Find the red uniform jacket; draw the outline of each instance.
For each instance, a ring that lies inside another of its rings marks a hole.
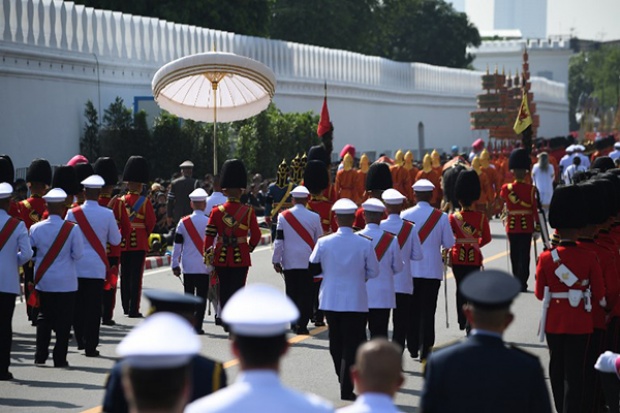
[[[571,270],[579,280],[570,288],[585,291],[590,286],[592,294],[592,307],[599,306],[599,300],[605,296],[605,288],[601,269],[595,253],[581,248],[574,242],[568,242],[562,241],[556,249],[562,263]],[[553,334],[589,334],[593,332],[593,318],[592,313],[586,312],[583,299],[577,307],[572,307],[567,298],[552,298],[548,309],[545,332]],[[541,301],[544,296],[544,287],[548,286],[551,293],[568,293],[569,287],[560,281],[555,272],[560,263],[554,264],[550,249],[541,253],[536,270],[535,296]]]
[[[109,204],[112,198],[107,194],[105,195],[101,195],[98,200],[99,205],[109,208],[112,210],[122,237],[122,238],[126,238],[130,235],[132,228],[125,204],[121,197],[116,197],[111,206]],[[108,242],[106,250],[108,257],[120,257],[121,253],[121,245],[111,246]]]
[[[19,218],[24,221],[25,224],[28,229],[34,224],[44,219],[44,215],[46,211],[46,203],[44,199],[39,196],[34,196],[20,202],[18,206],[19,210]]]
[[[19,203],[15,202],[16,201],[11,200],[9,206],[8,215],[14,218],[21,219],[20,212]]]
[[[155,214],[151,203],[148,198],[135,193],[130,192],[121,198],[124,202],[126,207],[126,211],[130,220],[131,230],[128,237],[124,237],[121,246],[123,251],[149,251],[148,240],[149,236],[153,230],[156,222]],[[134,207],[138,202],[142,202],[136,212]]]
[[[478,211],[465,210],[455,212],[449,216],[449,221],[455,237],[455,243],[451,250],[451,260],[453,265],[481,266],[483,258],[481,251],[481,247],[487,244],[491,241],[491,235],[488,220],[484,214]]]
[[[581,248],[594,252],[597,256],[599,265],[601,266],[602,274],[605,287],[605,295],[607,303],[606,308],[594,304],[592,313],[594,320],[594,328],[605,330],[607,322],[606,318],[607,310],[611,310],[617,305],[620,292],[620,280],[618,276],[618,271],[615,253],[602,245],[595,242],[595,239],[579,239],[577,245]]]
[[[310,210],[319,214],[324,234],[328,234],[332,232],[337,232],[338,227],[335,214],[331,210],[333,203],[326,198],[322,196],[318,196],[312,195],[310,200],[308,201],[307,206],[308,210]]]
[[[366,224],[365,218],[364,211],[362,207],[360,207],[356,210],[355,215],[355,220],[353,225],[354,229],[361,229],[365,228]],[[384,210],[382,220],[387,218],[387,214]]]
[[[506,232],[510,234],[513,233],[533,233],[538,226],[539,222],[537,204],[535,196],[535,188],[530,184],[516,180],[512,183],[502,185],[500,196],[505,202],[508,213],[506,221]]]
[[[254,210],[249,206],[241,204],[238,200],[230,199],[212,210],[206,230],[205,250],[215,245],[213,263],[214,267],[247,267],[251,265],[250,253],[258,244],[261,238],[261,233]],[[248,232],[250,237],[248,241]]]

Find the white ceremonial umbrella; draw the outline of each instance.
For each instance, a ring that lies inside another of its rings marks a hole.
[[[270,68],[258,61],[231,53],[217,52],[207,52],[184,57],[168,63],[162,67],[155,73],[152,83],[152,89],[155,100],[161,108],[182,118],[214,123],[214,175],[217,171],[217,122],[230,122],[245,119],[261,112],[266,109],[274,96],[276,81],[274,73]]]

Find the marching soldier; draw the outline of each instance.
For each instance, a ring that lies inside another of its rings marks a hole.
[[[592,385],[587,381],[592,364],[586,365],[593,325],[592,309],[596,306],[605,306],[605,288],[600,266],[595,253],[580,247],[575,242],[586,223],[586,210],[584,194],[579,186],[572,185],[556,188],[551,201],[549,216],[550,225],[561,233],[561,242],[557,248],[543,252],[540,256],[536,270],[536,283],[535,294],[538,299],[543,301],[543,316],[539,332],[546,335],[550,356],[549,373],[555,407],[558,412],[580,412],[589,411],[586,405]]]
[[[0,264],[3,269],[0,279],[0,381],[13,380],[13,374],[9,371],[12,340],[12,320],[14,312],[16,299],[21,293],[19,279],[19,267],[29,261],[33,253],[28,236],[28,232],[24,223],[8,214],[11,202],[11,198],[13,191],[11,184],[3,181],[0,185]]]
[[[299,311],[299,319],[293,323],[293,330],[298,334],[302,335],[309,334],[307,325],[312,315],[313,293],[313,278],[308,269],[310,255],[317,241],[323,234],[319,214],[309,211],[305,206],[310,193],[305,186],[298,186],[291,191],[294,205],[279,215],[272,259],[275,271],[284,275],[286,293],[296,305]]]
[[[393,187],[401,193],[404,194],[410,191],[411,186],[414,182],[411,177],[409,166],[405,167],[405,156],[401,150],[398,150],[395,155],[395,163],[390,169],[392,176]]]
[[[332,210],[336,214],[339,228],[337,232],[319,239],[310,257],[310,272],[314,275],[323,274],[323,281],[321,287],[320,309],[324,311],[329,325],[329,340],[330,352],[340,384],[341,400],[354,400],[353,386],[350,375],[350,369],[353,364],[357,347],[366,340],[366,325],[368,317],[368,300],[366,288],[366,281],[379,275],[379,265],[371,243],[367,238],[355,234],[352,227],[358,205],[344,197],[333,204]]]
[[[265,216],[267,221],[270,225],[271,230],[272,242],[276,237],[276,230],[278,213],[290,207],[290,192],[293,188],[293,183],[288,181],[288,167],[285,159],[284,158],[278,167],[276,181],[272,183],[268,186],[265,204]]]
[[[219,302],[223,310],[229,298],[238,290],[244,287],[246,283],[248,271],[251,264],[250,254],[259,243],[261,234],[254,211],[251,207],[240,203],[240,198],[243,191],[247,186],[247,174],[243,162],[237,159],[231,159],[224,163],[221,170],[221,186],[228,199],[226,203],[220,205],[212,211],[206,230],[205,249],[207,255],[213,254],[213,262],[219,281]]]
[[[407,335],[407,347],[412,358],[420,356],[420,360],[426,360],[435,342],[435,317],[437,298],[443,275],[442,249],[450,249],[454,244],[454,237],[451,230],[447,215],[432,206],[429,202],[433,199],[435,186],[427,179],[420,179],[413,185],[413,189],[417,204],[401,213],[401,219],[416,223],[423,253],[423,259],[419,261],[411,261],[414,289],[411,303],[409,329]]]
[[[46,212],[46,204],[42,197],[46,192],[52,181],[52,172],[51,167],[48,161],[44,159],[36,159],[31,162],[27,172],[26,179],[30,192],[30,197],[20,202],[18,206],[19,212],[19,217],[25,224],[28,231],[35,224],[43,219]],[[33,288],[34,271],[32,262],[28,262],[23,266],[25,293],[27,302]],[[38,310],[27,304],[26,306],[28,318],[31,322],[34,327],[37,321],[37,312]]]
[[[111,209],[114,216],[122,238],[127,238],[131,231],[131,225],[127,211],[126,206],[121,197],[117,196],[111,196],[118,179],[118,175],[116,165],[112,158],[106,157],[98,158],[93,167],[95,172],[104,179],[104,185],[100,192],[98,201],[101,206]],[[109,266],[104,285],[102,312],[102,324],[112,326],[116,324],[113,318],[116,296],[119,271],[119,265],[121,253],[121,245],[111,245],[108,243],[106,249]]]
[[[430,201],[430,203],[434,208],[438,208],[441,202],[442,197],[440,185],[441,175],[436,172],[432,165],[432,159],[430,155],[426,154],[423,158],[422,165],[422,169],[418,171],[414,182],[424,179],[430,181],[434,187],[433,192],[433,196]]]
[[[374,162],[369,168],[366,178],[366,184],[365,184],[367,199],[372,198],[381,199],[382,192],[393,187],[392,174],[388,164],[381,162]],[[360,229],[364,228],[366,224],[364,216],[363,208],[359,207],[355,214],[355,221],[353,227],[356,229]],[[387,218],[384,213],[383,218]]]
[[[463,312],[463,307],[465,300],[460,291],[460,286],[464,279],[472,273],[481,269],[483,258],[480,248],[492,241],[488,219],[484,213],[472,210],[472,205],[480,196],[481,190],[481,184],[478,173],[473,169],[460,172],[456,180],[455,189],[455,195],[460,205],[460,209],[449,216],[449,222],[455,237],[455,243],[451,250],[450,257],[457,288],[456,299],[457,316],[460,330],[465,330],[467,321]]]
[[[194,165],[191,161],[187,160],[179,165],[181,172],[181,176],[178,178],[172,181],[170,190],[168,194],[167,203],[167,219],[169,227],[175,226],[182,217],[192,214],[192,209],[190,205],[188,195],[195,189],[199,187],[199,180],[192,178],[192,174]]]
[[[525,149],[520,148],[512,151],[509,160],[509,168],[515,178],[514,182],[503,185],[500,192],[500,197],[504,200],[507,213],[506,222],[506,230],[510,245],[510,256],[513,275],[521,281],[523,292],[527,291],[527,284],[530,273],[530,252],[533,232],[540,233],[540,227],[538,215],[538,210],[534,186],[524,181],[530,168],[531,162]]]
[[[356,190],[356,195],[358,199],[362,202],[366,200],[365,187],[366,177],[368,172],[369,166],[369,160],[366,154],[362,154],[359,161],[359,169],[356,171],[357,175],[355,184]]]
[[[204,248],[204,239],[202,235],[206,229],[208,221],[204,211],[207,197],[206,191],[199,187],[189,194],[190,204],[193,210],[192,214],[182,218],[179,222],[176,229],[171,264],[174,275],[180,277],[182,271],[185,294],[195,295],[202,298],[200,305],[197,305],[194,320],[194,329],[199,334],[204,334],[203,325],[206,308],[206,303],[212,267],[205,264],[203,256]]]
[[[343,198],[347,198],[359,204],[356,187],[357,173],[353,166],[354,160],[352,154],[346,153],[343,160],[343,168],[337,171],[334,187],[335,185],[335,190],[337,199]]]
[[[402,270],[395,274],[394,279],[396,306],[392,311],[393,329],[392,341],[398,343],[402,351],[404,347],[409,323],[410,303],[413,293],[413,280],[411,272],[411,260],[421,260],[423,256],[422,249],[416,226],[411,222],[403,220],[400,216],[406,197],[395,189],[388,189],[381,195],[386,207],[388,215],[387,219],[381,221],[380,228],[391,233],[395,236],[401,253],[401,257],[404,264]]]
[[[329,174],[323,162],[315,160],[307,163],[304,173],[304,184],[311,195],[306,206],[308,210],[315,212],[319,215],[322,228],[324,234],[328,234],[337,231],[338,226],[336,220],[336,216],[332,211],[333,203],[322,194],[329,187]],[[312,320],[316,327],[324,326],[324,312],[320,310],[318,297],[323,275],[314,275],[313,292],[313,305]]]
[[[78,281],[78,289],[76,297],[75,316],[73,326],[79,350],[84,348],[86,357],[98,357],[99,331],[102,313],[102,300],[104,288],[104,282],[108,274],[109,266],[106,251],[106,244],[115,246],[121,243],[122,238],[112,211],[105,207],[100,206],[98,202],[100,190],[106,182],[98,175],[92,175],[82,181],[85,202],[80,206],[75,207],[68,211],[66,220],[77,224],[84,238],[84,249],[82,257],[77,261],[76,266]]]
[[[390,311],[396,307],[395,289],[394,282],[395,275],[403,270],[403,261],[399,246],[393,234],[380,228],[381,219],[385,213],[385,206],[381,200],[374,198],[370,198],[362,204],[366,222],[366,227],[360,231],[359,235],[364,236],[370,239],[379,265],[379,275],[375,278],[368,280],[366,284],[369,311],[368,316],[368,327],[371,339],[379,337],[388,338],[388,327]]]
[[[128,193],[121,198],[125,204],[131,225],[131,233],[123,240],[121,256],[121,299],[124,313],[131,318],[141,318],[140,307],[140,301],[145,258],[149,249],[148,238],[154,228],[156,221],[155,214],[151,203],[146,196],[142,195],[143,185],[148,182],[149,168],[147,160],[141,156],[131,156],[124,167],[123,181],[127,182]]]
[[[226,202],[227,198],[222,192],[220,181],[220,176],[221,175],[217,174],[213,176],[213,189],[212,193],[208,196],[206,204],[205,213],[206,216],[209,217],[214,207],[218,206]]]
[[[67,356],[68,344],[75,306],[75,298],[78,287],[76,264],[83,254],[83,238],[77,226],[63,219],[66,209],[65,205],[67,194],[61,189],[53,188],[42,198],[47,202],[48,218],[33,225],[30,230],[30,240],[33,250],[36,249],[33,281],[34,289],[29,297],[31,305],[39,307],[36,337],[35,365],[44,365],[48,357],[52,329],[57,333],[53,353],[54,367],[68,367]]]
[[[75,171],[77,183],[78,183],[78,191],[75,195],[75,201],[73,207],[79,206],[83,204],[86,200],[86,198],[84,190],[84,186],[81,182],[94,174],[94,170],[93,166],[89,163],[78,163],[73,166]]]
[[[79,191],[79,183],[77,179],[74,167],[66,165],[56,168],[52,181],[52,187],[62,189],[67,195],[64,205],[67,210],[71,208],[74,202],[74,198]],[[47,212],[44,213],[44,218],[47,218]]]

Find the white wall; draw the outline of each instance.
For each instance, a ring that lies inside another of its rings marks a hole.
[[[132,107],[134,96],[151,96],[150,82],[156,70],[169,61],[186,55],[214,49],[232,52],[262,61],[275,71],[278,84],[274,101],[283,112],[320,111],[323,94],[323,82],[327,82],[330,113],[336,129],[335,151],[348,143],[354,144],[359,151],[394,152],[399,148],[418,150],[418,122],[424,122],[426,148],[448,148],[452,145],[467,146],[476,138],[486,136],[483,131],[470,131],[469,112],[476,108],[475,94],[482,93],[480,73],[413,63],[399,63],[380,58],[313,46],[256,38],[88,8],[68,2],[51,2],[44,0],[2,0],[0,11],[0,122],[0,152],[11,155],[17,167],[27,166],[33,157],[45,157],[53,163],[64,163],[77,153],[84,122],[83,113],[86,101],[91,98],[101,115],[117,95],[123,97],[127,106]],[[568,126],[568,108],[565,85],[543,79],[533,79],[533,87],[544,134],[552,135],[565,134]]]

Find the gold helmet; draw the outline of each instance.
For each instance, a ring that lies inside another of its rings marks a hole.
[[[279,166],[278,165],[276,184],[278,187],[282,187],[286,186],[287,182],[288,171],[288,167],[285,159],[283,159]]]
[[[422,167],[423,171],[427,173],[431,171],[432,169],[432,162],[431,157],[427,152],[423,158]]]
[[[295,180],[295,182],[300,183],[303,179],[303,175],[308,161],[307,158],[307,153],[306,155],[305,151],[300,159],[299,166],[297,173],[297,176]]]
[[[299,170],[301,161],[298,153],[291,161],[290,172],[291,182],[292,180],[293,184],[297,184],[299,182],[295,179],[298,179],[299,175]]]
[[[350,153],[348,153],[344,156],[343,160],[344,170],[347,171],[351,170],[353,167],[354,160]]]
[[[482,171],[481,168],[481,162],[479,157],[478,156],[474,156],[473,160],[471,165],[474,170],[480,175]]]
[[[404,163],[403,165],[405,169],[409,170],[413,169],[413,154],[411,151],[407,151],[404,156]]]
[[[480,161],[481,165],[483,168],[487,168],[489,167],[490,159],[490,154],[486,148],[481,152],[480,157]]]
[[[359,168],[363,173],[367,173],[369,168],[369,160],[366,154],[364,154],[366,153],[362,154],[359,163]]]
[[[434,149],[431,154],[432,166],[434,168],[441,166],[440,160],[440,156],[438,152]]]
[[[404,155],[402,151],[402,150],[399,149],[395,154],[395,165],[402,166],[404,165]]]

